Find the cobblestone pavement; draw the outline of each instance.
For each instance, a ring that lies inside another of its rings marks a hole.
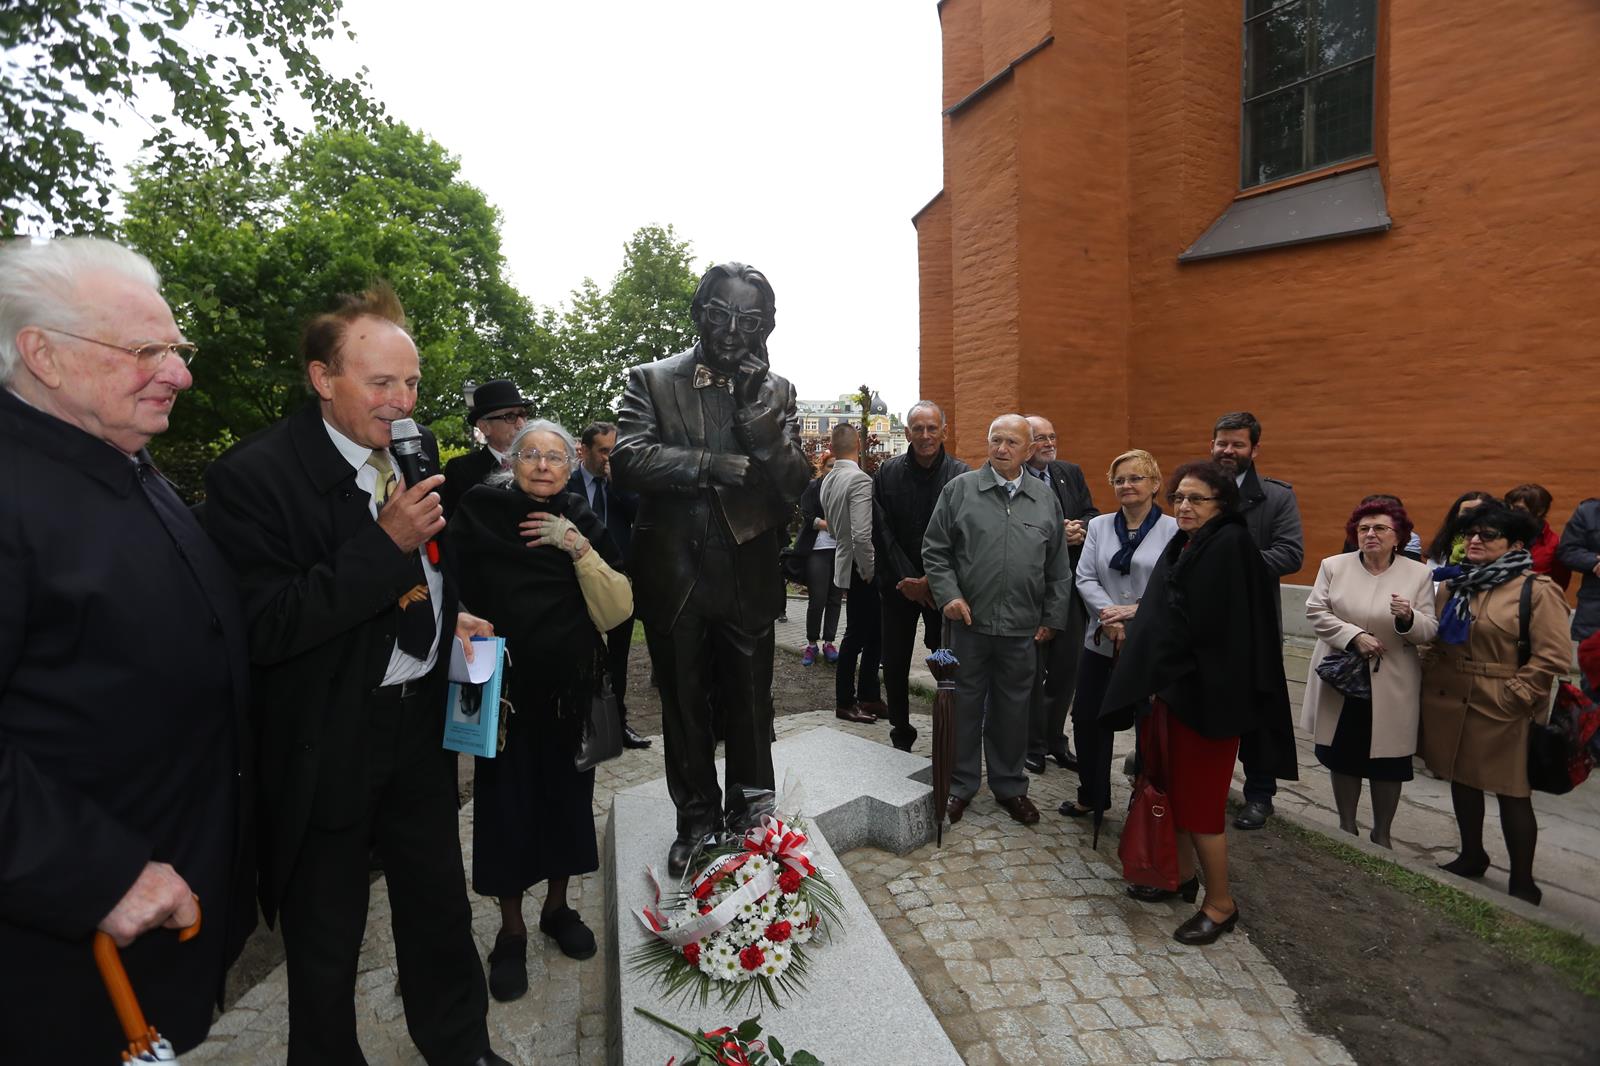
[[[1250,943],[1248,898],[1239,930],[1200,950],[1172,942],[1171,931],[1193,910],[1188,904],[1141,904],[1122,895],[1113,830],[1091,851],[1088,825],[1054,816],[1053,809],[1076,785],[1076,776],[1052,767],[1031,784],[1031,795],[1046,817],[1034,828],[1018,826],[983,793],[974,802],[960,825],[947,828],[943,848],[930,844],[902,857],[868,848],[850,852],[841,859],[953,1041],[969,1063],[1352,1063],[1341,1044],[1308,1031],[1284,978]],[[604,957],[573,963],[537,934],[529,942],[530,993],[513,1004],[490,1003],[489,1024],[496,1049],[514,1063],[544,1066],[587,1066],[604,1062]],[[406,1032],[396,982],[386,891],[382,879],[374,884],[358,980],[357,1009],[363,1051],[375,1066],[422,1063]],[[280,966],[220,1018],[206,1044],[183,1058],[193,1063],[267,1064],[284,1062],[287,1029],[285,972]],[[1421,855],[1455,839],[1423,818],[1448,816],[1447,787],[1442,815],[1427,813],[1439,783],[1419,776],[1395,829],[1399,843]],[[648,751],[629,751],[598,769],[594,810],[600,828],[614,792],[662,775],[660,741]],[[1315,823],[1333,818],[1326,780],[1306,748],[1304,780],[1280,793],[1279,807]],[[1593,856],[1600,823],[1592,802],[1540,809],[1543,824],[1560,826],[1568,844]],[[848,725],[823,710],[777,719],[779,736],[828,724],[887,744],[886,727]],[[603,943],[606,926],[598,873],[574,881],[573,903]],[[495,901],[473,897],[474,928],[485,957],[499,926]],[[779,644],[797,648],[804,634],[795,623],[779,627]],[[471,805],[460,818],[464,855],[471,856]],[[917,751],[926,755],[932,731],[920,715]],[[1552,880],[1545,867],[1546,829],[1538,871],[1550,900]],[[1290,677],[1303,676],[1304,660],[1290,650]],[[1596,889],[1587,879],[1573,877],[1574,897]],[[803,619],[803,604],[791,600],[790,618]],[[541,900],[537,894],[525,902],[531,916]],[[1408,823],[1415,811],[1417,844]]]

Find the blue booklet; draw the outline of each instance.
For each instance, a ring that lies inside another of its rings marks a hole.
[[[445,711],[444,747],[450,750],[492,759],[497,753],[505,659],[505,640],[497,637],[473,637],[474,659],[468,664],[459,641],[452,640],[452,659]]]

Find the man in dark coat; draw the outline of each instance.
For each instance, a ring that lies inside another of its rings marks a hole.
[[[668,786],[677,810],[677,837],[669,852],[669,872],[676,876],[686,869],[698,842],[722,825],[724,797],[717,783],[708,681],[714,679],[726,742],[727,820],[737,830],[748,814],[739,787],[771,789],[773,622],[785,605],[778,564],[781,538],[811,471],[801,444],[793,385],[770,371],[765,342],[775,323],[773,290],[763,275],[742,263],[713,266],[702,279],[690,306],[700,341],[689,351],[630,370],[619,417],[619,440],[611,459],[617,487],[640,494],[630,565],[637,615],[643,621],[661,696]]]
[[[492,379],[471,390],[467,414],[468,423],[483,434],[485,442],[482,447],[450,460],[444,467],[445,482],[439,493],[446,521],[453,515],[457,503],[469,488],[481,483],[494,472],[509,468],[508,452],[512,441],[528,420],[530,401],[521,395],[517,386],[508,379]]]
[[[941,645],[942,618],[929,589],[922,560],[923,537],[941,492],[948,482],[971,468],[945,452],[946,419],[943,410],[931,400],[921,400],[909,409],[906,422],[909,450],[882,463],[874,477],[874,543],[881,608],[883,685],[893,745],[909,752],[918,732],[909,723],[909,668],[919,622],[924,629],[924,644],[930,652]]]
[[[608,422],[594,422],[582,431],[578,450],[579,464],[567,484],[567,492],[583,497],[603,523],[622,555],[621,569],[625,570],[631,547],[632,528],[638,507],[638,495],[616,489],[611,485],[610,457],[617,440],[617,426]],[[608,670],[621,721],[624,747],[635,749],[649,748],[653,742],[634,731],[627,719],[626,698],[628,666],[635,620],[631,616],[606,633]]]
[[[1241,510],[1252,539],[1275,580],[1299,571],[1303,563],[1304,549],[1301,520],[1294,491],[1289,483],[1259,475],[1255,465],[1261,434],[1261,425],[1251,412],[1231,412],[1220,417],[1213,426],[1211,458],[1234,477],[1241,493]],[[1272,801],[1276,791],[1276,779],[1266,768],[1256,738],[1247,735],[1240,740],[1240,759],[1245,771],[1244,806],[1233,822],[1237,829],[1262,829],[1272,812]],[[1281,638],[1282,610],[1281,599],[1274,603]]]
[[[1077,761],[1069,749],[1065,726],[1073,699],[1087,616],[1074,582],[1070,582],[1066,627],[1055,640],[1038,645],[1039,662],[1035,677],[1030,716],[1029,748],[1025,764],[1030,773],[1043,774],[1048,754],[1063,768],[1077,770]],[[1028,473],[1044,482],[1054,493],[1062,509],[1066,542],[1074,575],[1085,537],[1088,520],[1099,514],[1080,466],[1057,458],[1057,434],[1052,423],[1042,416],[1028,415],[1035,451],[1027,466]]]
[[[459,610],[447,555],[436,565],[422,548],[444,528],[436,474],[406,486],[388,449],[393,421],[409,416],[417,397],[418,358],[394,292],[383,284],[310,321],[301,347],[315,400],[230,450],[207,471],[207,524],[238,575],[249,625],[261,759],[261,904],[269,922],[281,915],[289,979],[289,1063],[361,1063],[354,1008],[356,966],[368,916],[368,853],[375,850],[385,870],[408,1030],[430,1066],[502,1064],[488,1046],[485,979],[473,937],[458,836],[453,754],[441,748],[444,698],[452,639],[489,632],[487,624]],[[432,438],[425,434],[424,450],[431,469],[438,461]]]
[[[1600,498],[1589,498],[1580,503],[1565,525],[1557,550],[1558,559],[1581,578],[1571,630],[1573,640],[1581,642],[1600,630]]]
[[[112,1063],[127,1043],[95,966],[91,941],[97,929],[112,936],[149,1020],[181,1052],[205,1040],[226,970],[255,923],[249,822],[246,634],[231,573],[145,450],[192,379],[186,364],[192,354],[160,294],[156,272],[144,258],[106,241],[76,237],[31,247],[26,239],[0,248],[0,492],[0,862],[0,1038],[6,1062]],[[194,923],[204,913],[198,937],[180,944],[176,930]]]

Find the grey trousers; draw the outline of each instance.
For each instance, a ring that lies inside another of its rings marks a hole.
[[[1032,636],[988,636],[956,622],[951,628],[951,647],[960,663],[956,678],[956,754],[950,794],[970,801],[981,785],[983,765],[987,763],[989,787],[999,800],[1027,794],[1029,784],[1023,763],[1027,752],[1031,694],[1038,656]]]
[[[1077,672],[1083,645],[1087,621],[1081,600],[1074,594],[1069,607],[1067,626],[1049,642],[1037,645],[1038,664],[1032,690],[1029,730],[1028,755],[1041,758],[1052,752],[1066,751],[1069,747],[1065,728],[1076,687]]]

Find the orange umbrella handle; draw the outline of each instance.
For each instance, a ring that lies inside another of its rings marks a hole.
[[[115,942],[107,933],[98,930],[93,937],[93,953],[104,984],[129,1043],[129,1050],[133,1056],[149,1051],[157,1035],[156,1029],[148,1024],[132,988],[121,961]],[[191,940],[199,934],[201,923],[198,913],[199,903],[196,896],[197,918],[193,924],[180,930],[177,936],[180,942]]]

